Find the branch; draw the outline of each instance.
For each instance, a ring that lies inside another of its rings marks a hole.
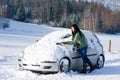
[[[113,1],[109,3],[115,6],[120,7],[120,3],[117,2],[117,1]]]

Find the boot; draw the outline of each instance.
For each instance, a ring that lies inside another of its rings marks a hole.
[[[89,67],[90,65],[90,69],[89,73],[93,71],[94,70],[94,66],[92,64],[90,60],[88,62]]]
[[[87,64],[84,64],[83,66],[83,70],[79,73],[85,73],[86,75],[86,72]]]

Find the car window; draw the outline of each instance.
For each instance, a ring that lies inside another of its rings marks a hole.
[[[61,39],[65,39],[70,37],[71,35],[72,34],[67,34],[63,36],[62,35]]]

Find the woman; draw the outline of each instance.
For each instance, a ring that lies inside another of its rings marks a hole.
[[[77,44],[81,55],[82,56],[83,64],[83,70],[79,73],[86,73],[87,64],[87,62],[90,67],[90,71],[89,71],[90,73],[93,69],[93,67],[90,61],[87,57],[87,42],[86,42],[84,34],[82,33],[76,24],[74,24],[71,26],[72,36],[72,41],[62,42],[64,44]]]

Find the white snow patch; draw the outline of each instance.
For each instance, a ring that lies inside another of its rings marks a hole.
[[[3,59],[2,55],[1,57],[0,55],[0,59]]]
[[[97,35],[103,46],[104,50],[104,51],[108,51],[109,49],[109,42],[111,39],[111,52],[116,52],[117,54],[120,50],[120,44],[119,46],[120,42],[120,35],[115,35],[101,34],[97,34]]]

